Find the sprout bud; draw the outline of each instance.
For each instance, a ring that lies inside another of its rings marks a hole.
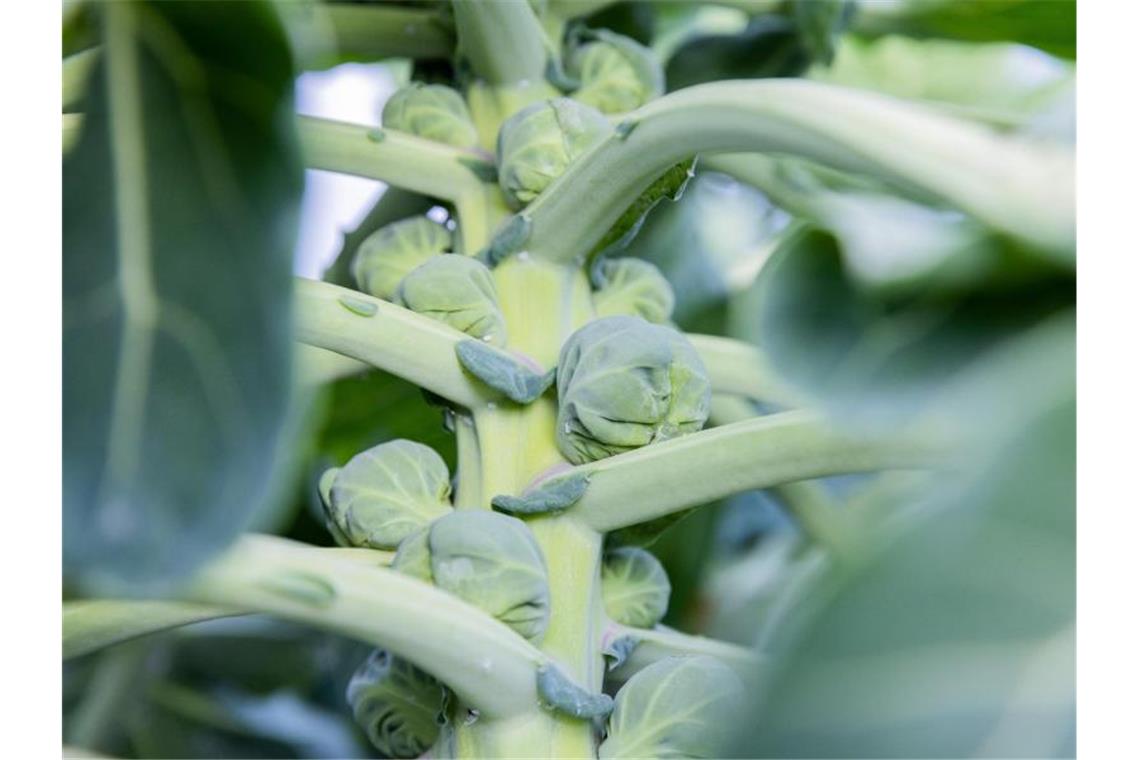
[[[475,259],[459,255],[445,255],[431,258],[410,272],[399,284],[394,300],[405,307],[449,325],[477,339],[499,346],[506,344],[506,322],[500,309],[492,274],[487,267]]]
[[[346,697],[357,722],[365,731],[374,747],[387,758],[412,758],[420,756],[435,743],[446,720],[447,689],[433,677],[406,661],[381,650],[375,650],[355,672],[347,688]]]
[[[634,315],[654,323],[664,323],[670,319],[674,305],[674,295],[671,285],[653,264],[639,259],[629,257],[604,260],[597,269],[597,275],[602,287],[593,294],[594,306],[599,316]]]
[[[333,478],[326,507],[329,520],[350,545],[387,550],[396,548],[404,539],[436,518],[451,511],[449,474],[443,459],[430,447],[407,440],[394,440],[374,447],[353,457]]]
[[[451,234],[445,227],[421,215],[401,220],[387,225],[369,235],[359,246],[352,262],[352,272],[359,289],[380,298],[391,300],[401,280],[416,267],[433,257],[450,249],[452,244]]]
[[[575,100],[594,107],[606,114],[624,113],[638,108],[664,92],[664,71],[653,52],[630,38],[602,30],[589,33],[594,40],[576,49],[568,63],[568,72],[582,83],[573,96]]]
[[[521,520],[486,510],[465,510],[450,513],[432,524],[428,537],[432,575],[436,585],[481,608],[532,641],[540,641],[549,622],[550,606],[548,578],[543,556],[529,528]]]
[[[707,372],[698,354],[681,333],[671,328],[650,323],[638,317],[616,316],[594,320],[573,334],[562,348],[557,373],[559,408],[556,433],[559,450],[571,463],[582,464],[701,429],[708,417],[711,393]]]
[[[599,758],[723,758],[732,734],[725,728],[739,725],[746,699],[745,686],[729,667],[712,656],[665,657],[638,672],[617,692],[614,709],[609,719],[607,737],[599,748]]]
[[[408,576],[420,579],[429,583],[433,582],[431,567],[430,550],[428,543],[429,528],[422,528],[402,539],[391,564],[392,569]]]
[[[513,207],[517,209],[529,203],[568,168],[575,159],[606,137],[612,130],[606,117],[594,108],[567,98],[559,98],[531,104],[506,120],[500,130],[497,143],[497,155],[500,185]]]
[[[669,579],[663,567],[654,555],[638,547],[623,547],[607,553],[602,568],[602,594],[607,615],[616,622],[638,628],[651,628],[663,618],[667,610],[671,588]]]
[[[415,135],[430,140],[462,148],[475,147],[478,142],[477,131],[467,106],[459,92],[447,86],[414,82],[399,89],[386,101],[382,115],[382,122],[385,127]]]

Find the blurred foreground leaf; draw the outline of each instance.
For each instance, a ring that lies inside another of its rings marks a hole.
[[[287,423],[292,381],[291,258],[302,179],[291,126],[293,73],[287,42],[268,3],[114,3],[101,6],[104,54],[93,74],[81,138],[64,162],[64,563],[68,582],[86,590],[158,588],[185,575],[238,534],[267,499]]]

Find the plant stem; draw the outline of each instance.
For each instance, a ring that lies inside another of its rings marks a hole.
[[[298,341],[351,357],[410,381],[458,404],[470,407],[480,406],[496,398],[497,394],[464,372],[455,354],[455,345],[469,337],[439,322],[362,293],[319,281],[295,278],[295,332]]]
[[[484,184],[463,162],[487,162],[486,156],[473,150],[465,150],[388,129],[358,125],[300,115],[297,124],[302,153],[307,167],[375,179],[405,189],[452,203],[456,208],[457,217],[466,237],[479,238],[489,235],[489,231],[478,233],[489,224],[486,195],[490,189],[498,192],[497,187]]]
[[[639,642],[624,663],[607,674],[607,679],[621,684],[643,668],[665,657],[703,654],[716,657],[732,667],[743,677],[756,675],[763,659],[751,649],[715,639],[686,634],[661,625],[651,629],[634,628],[611,622],[607,627],[607,638],[611,640],[628,636]]]
[[[451,57],[455,44],[454,35],[437,12],[390,5],[304,2],[279,3],[300,69],[325,68],[347,60],[370,62],[391,58],[428,59],[445,59]]]
[[[389,569],[329,555],[329,551],[269,536],[244,536],[235,546],[209,564],[184,591],[186,599],[270,614],[314,625],[392,650],[448,684],[463,701],[489,716],[510,716],[533,709],[537,701],[535,670],[547,658],[505,625],[449,593]]]
[[[552,261],[582,261],[637,195],[672,165],[697,153],[742,152],[785,153],[805,157],[842,170],[870,174],[941,199],[1071,267],[1076,226],[1073,211],[1074,158],[1070,149],[997,135],[983,127],[944,116],[921,107],[881,95],[801,80],[762,80],[713,83],[686,88],[656,100],[629,115],[625,121],[635,127],[623,136],[616,132],[578,160],[527,209],[533,227],[527,247],[532,254]]]
[[[205,620],[234,615],[243,613],[227,608],[168,601],[95,599],[65,602],[63,606],[63,634],[62,653],[64,659],[76,657],[144,635]]]
[[[779,378],[762,352],[754,346],[739,340],[711,335],[686,334],[687,338],[697,351],[706,367],[714,393],[730,394],[784,406],[798,406],[804,403],[803,397]]]
[[[455,492],[454,502],[457,509],[483,507],[490,508],[489,500],[483,499],[482,478],[483,463],[478,433],[471,415],[456,414],[454,423],[457,442],[457,486]]]
[[[76,53],[63,60],[62,67],[62,107],[64,112],[68,112],[80,103],[85,93],[90,75],[98,59],[100,52],[98,48],[91,48]]]
[[[476,75],[491,85],[512,85],[520,82],[537,81],[543,78],[547,57],[542,27],[527,2],[488,2],[484,0],[452,0],[458,37],[459,54],[467,59]]]
[[[98,662],[90,684],[71,723],[67,738],[70,743],[89,749],[105,749],[111,732],[122,715],[125,703],[135,692],[140,672],[149,649],[136,641],[118,647],[105,653]]]
[[[931,466],[936,460],[937,445],[914,435],[885,439],[844,433],[828,425],[816,415],[795,410],[706,430],[612,457],[577,468],[591,477],[584,497],[567,512],[599,531],[609,531],[646,521],[738,493],[818,477],[886,469],[915,469]]]

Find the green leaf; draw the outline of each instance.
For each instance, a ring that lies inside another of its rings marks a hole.
[[[969,365],[985,360],[986,353],[1049,316],[1068,310],[1074,297],[1072,280],[1064,273],[1040,271],[1009,283],[996,278],[959,293],[939,293],[936,282],[919,292],[896,297],[864,288],[847,273],[837,238],[819,229],[801,228],[788,235],[765,264],[745,304],[740,306],[738,328],[742,335],[765,347],[777,373],[845,417],[883,425],[888,420],[896,421],[931,405]]]
[[[748,757],[1072,757],[1075,750],[1075,436],[1074,353],[1071,339],[1043,343],[1046,375],[1037,369],[1019,382],[990,373],[985,384],[1002,388],[1005,414],[1013,408],[1020,421],[1011,425],[990,426],[975,454],[982,467],[925,487],[925,501],[892,504],[920,517],[868,561],[835,572],[809,593],[817,603],[795,605],[797,617],[773,646],[781,665],[736,752]],[[1067,392],[1045,404],[1025,404],[1023,397],[1037,395],[1025,381],[1029,376],[1068,386]]]
[[[701,83],[724,79],[796,76],[812,61],[795,26],[790,20],[776,14],[765,14],[753,18],[744,30],[737,34],[707,34],[688,40],[676,50],[665,66],[668,91],[673,91]]]
[[[666,199],[676,202],[681,199],[690,179],[693,177],[697,159],[693,159],[674,165],[643,191],[606,233],[596,246],[591,255],[591,259],[612,254],[625,249],[638,234],[653,208]],[[630,132],[637,124],[624,122],[617,127],[619,132],[625,127]]]
[[[818,81],[870,90],[924,102],[964,117],[976,119],[1001,127],[1029,127],[1071,138],[1075,131],[1075,66],[1026,46],[1007,43],[968,43],[938,39],[919,40],[892,35],[872,41],[848,38],[839,45],[836,57],[829,66],[815,65],[805,76]]]
[[[813,59],[827,64],[831,62],[834,56],[838,38],[847,28],[855,11],[855,0],[812,0],[808,2],[799,2],[794,4],[793,11],[796,24],[803,45],[810,53]]]
[[[64,566],[69,581],[84,589],[160,587],[185,575],[238,535],[266,500],[286,442],[293,371],[290,320],[292,250],[301,180],[292,122],[293,73],[287,44],[271,6],[263,3],[184,3],[103,4],[103,55],[92,76],[82,137],[64,161],[64,392]]]

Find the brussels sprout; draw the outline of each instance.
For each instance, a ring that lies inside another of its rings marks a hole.
[[[650,628],[660,622],[667,610],[671,588],[669,579],[663,567],[654,555],[638,547],[623,547],[607,553],[602,566],[602,593],[606,613],[614,621],[630,626],[641,628]]]
[[[346,697],[357,722],[365,731],[373,746],[388,758],[412,758],[420,756],[435,743],[446,720],[447,689],[431,676],[410,663],[383,650],[375,650],[355,672],[346,690]]]
[[[382,115],[382,123],[386,127],[405,132],[430,140],[458,147],[475,147],[478,142],[477,131],[467,106],[459,92],[443,85],[414,82],[399,89],[386,101]]]
[[[429,259],[414,269],[400,282],[395,295],[395,302],[453,327],[475,338],[500,346],[506,344],[506,323],[499,306],[495,286],[490,270],[477,260],[461,255],[443,255]]]
[[[664,323],[670,319],[674,305],[674,295],[671,285],[654,265],[638,258],[603,259],[595,272],[601,288],[592,295],[595,308],[599,316],[628,315],[639,316],[652,323]]]
[[[577,48],[568,61],[568,73],[580,81],[582,86],[572,95],[575,100],[594,107],[607,114],[621,113],[636,109],[664,92],[665,77],[663,67],[652,51],[630,38],[599,29],[589,34],[595,40]]]
[[[338,546],[347,547],[351,546],[350,541],[345,537],[331,517],[332,513],[332,502],[331,489],[340,468],[333,467],[322,473],[318,482],[318,492],[325,517],[325,526],[334,539]]]
[[[393,569],[403,574],[431,583],[433,582],[431,567],[430,550],[428,543],[429,528],[422,528],[402,539],[391,564]]]
[[[575,332],[562,348],[557,373],[559,404],[556,439],[561,452],[571,463],[582,464],[701,429],[708,417],[711,392],[707,372],[698,354],[679,331],[650,323],[638,317],[616,316],[597,319]]]
[[[542,554],[529,529],[521,520],[486,510],[465,510],[451,513],[431,524],[428,538],[432,575],[436,585],[479,607],[508,625],[526,638],[536,642],[541,640],[549,621],[550,605],[547,571]]]
[[[740,724],[746,697],[744,685],[729,667],[713,657],[700,655],[664,658],[638,672],[617,692],[614,709],[608,721],[608,735],[598,750],[600,758],[706,758],[723,757],[732,736],[725,728]]]
[[[573,160],[606,137],[612,130],[606,117],[594,108],[567,98],[558,98],[529,105],[505,121],[500,130],[497,142],[497,154],[500,186],[515,209],[525,206],[566,170]]]
[[[450,249],[452,245],[452,237],[447,228],[422,216],[407,218],[387,225],[375,231],[360,243],[352,263],[352,274],[360,289],[377,297],[389,300],[393,297],[401,280],[416,267],[433,257]]]
[[[451,511],[449,474],[443,459],[430,447],[409,440],[395,440],[378,445],[353,457],[332,479],[328,518],[351,545],[380,549],[393,549],[404,539],[436,518]]]

